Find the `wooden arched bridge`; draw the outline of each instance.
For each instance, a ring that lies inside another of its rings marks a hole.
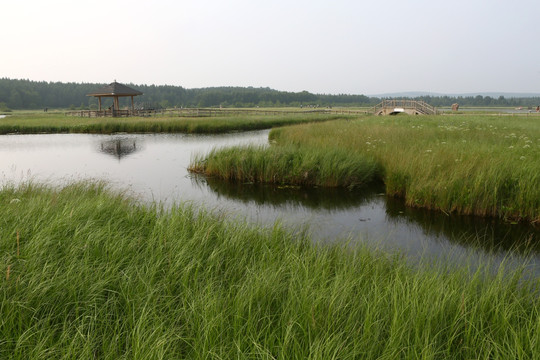
[[[393,115],[401,113],[405,113],[413,115],[433,115],[437,114],[436,108],[430,105],[423,101],[420,101],[404,99],[400,100],[384,100],[376,106],[372,108],[370,112],[376,115]]]

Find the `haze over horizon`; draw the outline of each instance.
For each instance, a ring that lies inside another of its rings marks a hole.
[[[458,0],[451,3],[424,0],[372,2],[360,1],[284,1],[234,0],[225,2],[213,0],[184,1],[158,0],[153,2],[96,0],[90,4],[61,0],[42,1],[30,0],[22,2],[11,1],[2,6],[5,15],[0,24],[0,31],[4,34],[0,62],[0,77],[41,81],[109,83],[115,80],[123,83],[169,85],[191,88],[224,86],[265,87],[286,91],[306,91],[322,94],[380,94],[410,92],[451,94],[474,93],[540,93],[540,47],[536,46],[540,1],[516,0],[511,5],[501,0]]]

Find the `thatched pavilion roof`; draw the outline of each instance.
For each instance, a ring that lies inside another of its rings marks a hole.
[[[112,96],[132,96],[143,95],[143,93],[137,90],[135,90],[127,86],[114,81],[114,82],[99,89],[91,93],[87,94],[87,96],[105,96],[103,97]]]

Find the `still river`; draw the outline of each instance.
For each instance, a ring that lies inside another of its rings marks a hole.
[[[533,247],[532,254],[524,255],[524,248],[529,248],[540,240],[540,231],[530,226],[513,224],[467,216],[448,216],[441,213],[408,208],[401,200],[385,197],[382,185],[354,191],[330,189],[304,189],[246,184],[232,184],[213,179],[190,175],[187,169],[193,154],[203,154],[216,147],[249,144],[267,144],[268,130],[220,135],[144,134],[89,135],[85,134],[4,135],[0,137],[0,184],[15,183],[30,180],[56,185],[87,179],[105,180],[115,188],[124,190],[144,202],[157,201],[167,206],[187,202],[210,210],[264,225],[271,225],[278,221],[294,230],[307,230],[317,242],[361,241],[388,251],[402,253],[413,261],[420,259],[450,259],[454,264],[474,263],[480,258],[489,260],[496,266],[503,260],[512,264],[525,262],[533,275],[540,276],[540,249]]]

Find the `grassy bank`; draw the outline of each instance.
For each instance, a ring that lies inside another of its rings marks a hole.
[[[370,249],[333,246],[318,248],[307,239],[294,238],[278,226],[271,229],[258,229],[239,222],[230,222],[182,205],[165,213],[156,208],[142,208],[122,196],[111,194],[98,185],[74,185],[58,191],[31,185],[18,188],[6,187],[0,191],[0,259],[1,278],[0,357],[16,359],[85,358],[194,358],[280,358],[284,359],[375,358],[503,358],[522,359],[539,357],[540,351],[540,330],[538,298],[530,283],[518,285],[519,272],[503,277],[423,266],[413,270],[398,256],[389,257]]]
[[[229,116],[219,117],[201,117],[191,118],[172,116],[139,117],[119,118],[87,118],[72,116],[66,116],[61,113],[16,113],[0,120],[0,134],[15,133],[25,134],[46,133],[101,133],[106,134],[120,132],[145,133],[220,133],[234,131],[244,131],[264,129],[280,126],[311,122],[315,122],[339,119],[349,118],[349,115],[337,115],[316,113],[312,114],[302,114],[274,115],[270,116],[260,115]]]
[[[288,164],[289,168],[281,172],[296,173],[298,161],[294,159],[303,157],[305,153],[323,153],[338,151],[345,154],[346,160],[361,159],[370,163],[374,161],[381,170],[377,173],[385,183],[388,194],[405,198],[408,205],[464,214],[470,214],[536,222],[540,222],[540,129],[537,118],[504,116],[439,116],[429,117],[398,116],[394,117],[363,117],[355,120],[297,126],[272,130],[270,137],[276,143],[267,150],[266,156],[269,162],[278,148],[297,147],[297,153]],[[213,153],[206,159],[194,159],[193,168],[209,175],[227,178],[231,154],[236,151],[239,163],[246,158],[245,150],[239,148]],[[333,159],[322,156],[314,166],[319,168],[336,167]],[[318,184],[325,184],[328,173],[322,172]],[[243,165],[236,165],[236,173],[252,174],[242,169]],[[224,169],[216,172],[208,169]]]
[[[374,160],[357,154],[351,154],[340,148],[326,149],[308,149],[295,146],[275,146],[270,148],[250,146],[242,148],[231,148],[211,151],[208,155],[196,155],[189,170],[211,176],[215,176],[229,180],[237,180],[245,182],[253,182],[277,184],[286,184],[335,187],[340,186],[352,187],[365,185],[377,178],[380,172],[378,166]]]

